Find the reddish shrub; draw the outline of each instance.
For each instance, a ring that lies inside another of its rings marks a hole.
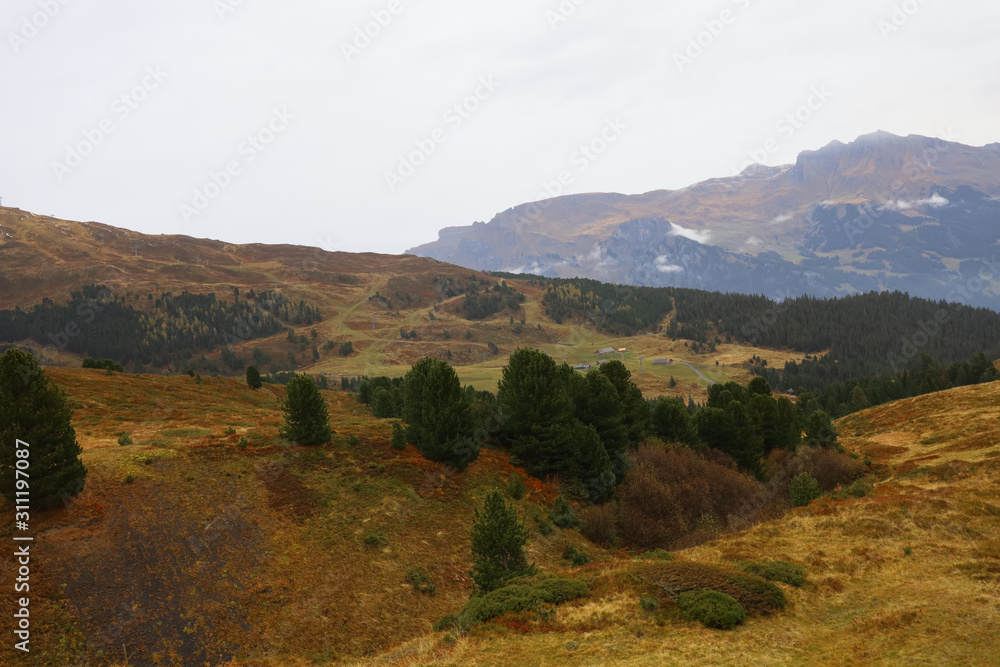
[[[669,449],[646,444],[632,454],[632,465],[619,488],[619,497],[622,507],[620,524],[621,538],[630,545],[641,548],[670,548],[683,538],[692,534],[698,526],[730,524],[735,518],[746,518],[767,504],[768,496],[763,486],[749,477],[720,463],[706,459],[690,450],[682,448]]]
[[[610,504],[606,504],[589,508],[583,512],[581,528],[581,532],[586,538],[595,543],[607,546],[613,545],[617,538],[617,530],[618,518],[616,508]]]
[[[839,486],[848,484],[864,475],[867,470],[862,462],[847,455],[833,450],[816,447],[800,447],[797,453],[793,454],[784,449],[772,451],[765,462],[765,472],[771,478],[773,492],[777,495],[786,495],[789,482],[804,471],[815,477],[822,491],[830,491]]]

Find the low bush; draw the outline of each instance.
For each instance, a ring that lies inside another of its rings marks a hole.
[[[131,436],[128,432],[120,432],[117,443],[121,446],[129,446],[134,444],[133,440]]]
[[[799,587],[805,583],[806,579],[803,568],[784,561],[764,561],[762,562],[745,562],[740,564],[740,568],[746,573],[757,576],[769,581],[776,581]]]
[[[654,597],[640,597],[639,599],[640,605],[643,610],[652,612],[659,609],[659,604],[658,600]]]
[[[736,599],[749,614],[766,614],[785,607],[786,599],[780,588],[774,584],[754,575],[744,574],[716,566],[692,562],[675,561],[639,565],[632,571],[639,580],[658,587],[670,595],[688,591],[713,590],[727,594]]]
[[[618,491],[621,506],[618,535],[625,545],[648,549],[686,546],[700,536],[705,539],[712,537],[712,531],[705,530],[704,516],[715,517],[715,528],[724,528],[734,519],[753,515],[770,501],[765,487],[757,481],[718,460],[709,460],[710,452],[702,455],[685,448],[667,448],[647,443],[631,454],[631,465]]]
[[[409,568],[406,573],[406,581],[412,585],[414,591],[430,595],[433,595],[436,591],[436,586],[430,582],[430,577],[423,568],[416,567],[414,568]]]
[[[564,496],[560,495],[555,499],[550,517],[551,521],[557,526],[564,528],[572,528],[577,526],[580,522],[579,518],[573,510],[569,502]]]
[[[507,613],[530,611],[537,609],[546,604],[557,605],[589,594],[589,586],[584,582],[568,579],[553,578],[533,581],[529,578],[519,578],[508,585],[481,596],[472,598],[459,616],[457,625],[466,626],[487,621]]]
[[[581,522],[581,532],[589,541],[606,546],[613,546],[617,540],[617,527],[618,519],[615,507],[609,504],[588,508],[583,514]]]
[[[860,498],[864,497],[874,489],[874,476],[866,476],[851,483],[832,496],[835,499],[841,500],[852,498]]]
[[[517,472],[512,472],[508,484],[508,492],[511,498],[515,500],[520,500],[525,497],[527,490],[524,480]]]
[[[593,559],[587,554],[579,550],[567,543],[564,548],[562,556],[565,559],[570,561],[574,567],[580,566],[592,562]]]
[[[547,536],[552,534],[554,530],[554,525],[548,517],[536,517],[536,521],[540,534]]]
[[[746,612],[737,600],[726,594],[711,589],[701,591],[691,591],[682,593],[677,596],[677,603],[684,617],[690,620],[697,621],[710,628],[721,629],[731,629],[743,623],[746,617]]]
[[[380,536],[374,533],[370,533],[364,538],[363,542],[366,547],[373,548],[378,548],[386,545],[387,541]]]
[[[674,560],[674,556],[670,552],[663,549],[655,549],[641,554],[636,558],[647,560],[659,560],[670,561]]]

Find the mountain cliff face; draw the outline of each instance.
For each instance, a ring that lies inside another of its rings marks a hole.
[[[411,253],[476,269],[524,272],[563,277],[584,276],[612,282],[658,286],[682,286],[733,292],[763,292],[771,296],[810,294],[824,296],[877,289],[897,289],[925,297],[1000,308],[1000,144],[974,147],[940,139],[875,132],[847,144],[836,141],[816,151],[802,152],[794,165],[775,167],[752,165],[735,177],[713,179],[676,191],[660,190],[639,195],[603,194],[572,195],[515,207],[499,214],[490,222],[441,230],[438,241],[411,249]]]

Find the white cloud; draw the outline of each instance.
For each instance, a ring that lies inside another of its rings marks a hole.
[[[711,230],[693,230],[685,228],[671,222],[672,229],[670,233],[672,235],[679,236],[704,244],[708,242],[712,235]]]
[[[909,210],[915,207],[923,206],[927,206],[935,208],[940,208],[946,206],[951,202],[939,194],[936,193],[928,198],[914,201],[898,200],[890,202],[890,207],[900,210]]]
[[[757,246],[763,245],[763,240],[756,236],[752,236],[746,239],[746,245]]]
[[[792,220],[793,216],[789,214],[785,214],[783,215],[779,215],[774,218],[769,224],[776,225],[781,224]]]
[[[681,266],[668,263],[668,258],[664,255],[656,258],[655,265],[657,270],[662,273],[679,273],[685,270]]]

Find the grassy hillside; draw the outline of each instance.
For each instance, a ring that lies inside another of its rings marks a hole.
[[[995,648],[1000,637],[1000,503],[997,499],[1000,482],[1000,382],[906,400],[855,415],[840,423],[847,448],[869,455],[882,479],[862,498],[822,498],[781,518],[676,554],[679,560],[731,567],[742,561],[782,560],[803,566],[808,580],[800,589],[781,584],[789,604],[783,612],[752,618],[734,631],[716,631],[672,618],[668,611],[648,612],[639,607],[639,596],[652,594],[643,581],[644,563],[613,558],[590,567],[585,576],[595,582],[592,599],[558,608],[552,617],[524,628],[501,623],[484,626],[450,644],[439,634],[421,638],[362,664],[372,665],[394,660],[411,665],[520,665],[525,664],[606,665],[799,665],[1000,664]]]
[[[629,348],[625,361],[648,396],[671,393],[703,400],[707,382],[686,366],[652,367],[652,358],[669,357],[687,362],[712,381],[750,378],[740,365],[758,355],[778,367],[803,355],[744,346],[722,346],[717,354],[694,354],[681,342],[654,335],[613,340],[578,323],[557,324],[545,316],[541,305],[542,290],[523,281],[509,281],[526,298],[519,311],[505,311],[479,322],[464,317],[464,295],[448,297],[440,292],[441,281],[464,282],[474,277],[485,283],[498,280],[480,273],[424,258],[370,254],[330,253],[314,247],[239,245],[181,236],[150,236],[97,223],[70,222],[7,208],[0,210],[0,309],[27,308],[47,297],[61,304],[85,284],[106,284],[116,296],[130,295],[129,303],[141,307],[147,295],[168,292],[215,293],[220,300],[231,300],[234,286],[240,288],[244,301],[249,290],[274,290],[292,305],[301,301],[322,311],[323,322],[295,327],[295,334],[310,341],[305,350],[287,341],[285,332],[232,345],[236,354],[252,364],[254,347],[287,368],[289,352],[295,356],[295,370],[340,375],[401,375],[418,359],[428,355],[446,357],[466,383],[493,391],[509,354],[521,346],[539,347],[560,362],[579,364],[596,362],[594,351],[602,347]],[[49,348],[49,364],[79,367],[83,357]],[[338,344],[351,341],[355,352],[347,357],[323,346],[328,340]],[[8,340],[37,350],[51,341]],[[205,352],[208,360],[222,366],[220,349]],[[399,330],[416,331],[418,340],[403,340]],[[646,356],[645,373],[639,377],[639,360]],[[321,358],[315,361],[310,350],[316,344]],[[668,386],[671,375],[680,383],[674,389]],[[497,346],[499,354],[490,353],[490,342]]]
[[[840,423],[846,447],[868,456],[881,479],[865,497],[823,498],[786,516],[678,553],[674,562],[651,561],[595,547],[572,529],[541,535],[533,518],[546,512],[558,489],[532,480],[518,506],[531,530],[528,555],[545,571],[590,582],[591,596],[545,613],[525,613],[480,626],[463,636],[431,632],[436,620],[463,607],[471,591],[468,533],[473,509],[488,489],[505,485],[513,471],[502,454],[488,451],[461,476],[389,446],[389,423],[373,419],[349,395],[326,391],[335,441],[315,451],[292,447],[278,440],[280,386],[254,392],[231,379],[109,375],[101,371],[52,369],[50,375],[69,395],[89,475],[85,492],[65,508],[34,519],[38,559],[33,588],[34,649],[27,664],[123,664],[126,650],[130,665],[220,664],[236,656],[239,665],[385,664],[517,665],[528,664],[790,664],[989,664],[1000,635],[1000,503],[996,502],[1000,475],[1000,383],[964,388],[872,409]],[[780,584],[789,604],[783,611],[752,613],[746,624],[731,632],[709,630],[680,619],[662,582],[732,577],[742,561],[783,560],[803,567],[808,582],[800,588]],[[423,567],[437,591],[432,596],[412,590],[405,573]],[[596,558],[592,564],[574,568],[561,555],[567,542]],[[658,599],[659,611],[642,610],[639,597]],[[3,533],[10,535],[12,514],[5,505]],[[117,444],[123,430],[129,430],[134,445]]]
[[[258,664],[309,664],[323,656],[327,640],[336,659],[363,657],[428,632],[441,616],[462,606],[471,592],[468,533],[474,505],[493,487],[506,484],[513,471],[502,454],[486,451],[469,471],[459,476],[424,460],[411,448],[401,452],[389,448],[390,424],[373,419],[351,396],[326,392],[335,436],[330,446],[308,450],[290,446],[277,438],[282,388],[268,385],[256,393],[235,380],[206,378],[106,375],[103,371],[51,369],[50,377],[67,392],[75,412],[74,423],[89,471],[86,490],[66,508],[34,518],[38,557],[32,588],[34,629],[30,664],[66,665],[89,657],[91,664],[123,663],[127,650],[131,665],[220,664],[239,646],[239,656],[259,658]],[[560,570],[563,543],[586,544],[578,533],[557,531],[532,540],[530,557],[547,569]],[[526,516],[542,515],[557,489],[529,480],[527,498],[517,503]],[[405,579],[408,568],[423,567],[437,591],[433,596],[415,592]],[[5,504],[3,534],[12,533],[13,508]],[[128,430],[134,445],[119,446],[119,433]]]

